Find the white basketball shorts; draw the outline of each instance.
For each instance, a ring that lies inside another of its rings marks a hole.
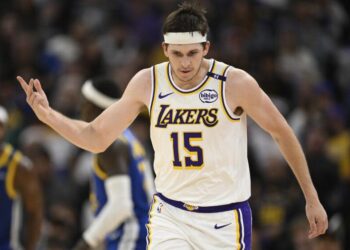
[[[161,194],[156,194],[153,199],[153,203],[150,209],[149,216],[149,221],[146,226],[148,231],[147,240],[147,250],[206,250],[220,250],[228,249],[241,250],[251,250],[252,219],[250,207],[248,201],[219,206],[209,207],[201,207],[193,206],[177,201],[171,200]]]

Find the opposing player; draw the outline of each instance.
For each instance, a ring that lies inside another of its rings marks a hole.
[[[244,71],[215,60],[205,58],[211,45],[207,39],[208,25],[203,11],[192,3],[184,3],[167,17],[163,26],[164,41],[162,45],[168,61],[140,71],[131,80],[121,99],[112,105],[90,123],[69,119],[51,108],[39,81],[31,79],[28,85],[20,76],[18,79],[27,95],[27,100],[40,120],[53,128],[70,141],[80,147],[93,152],[102,152],[128,127],[144,106],[148,107],[151,119],[151,138],[155,153],[154,168],[156,175],[155,183],[158,194],[154,196],[154,202],[150,210],[148,228],[148,249],[251,249],[251,213],[248,202],[250,195],[250,177],[247,156],[247,131],[246,124],[248,115],[273,137],[298,180],[306,201],[306,213],[310,226],[309,238],[312,238],[324,233],[328,227],[327,216],[311,180],[303,152],[292,130],[278,110],[252,77]]]
[[[145,151],[143,147],[133,135],[131,131],[126,130],[120,138],[107,148],[107,150],[94,156],[93,169],[93,175],[91,181],[92,190],[90,198],[96,217],[74,249],[78,250],[94,248],[102,242],[107,250],[125,250],[129,249],[142,250],[146,248],[146,230],[145,225],[148,219],[148,210],[154,193],[153,178],[149,163],[145,157]],[[83,101],[82,108],[82,118],[87,121],[91,121],[97,116],[106,108],[115,102],[121,95],[119,88],[111,80],[105,79],[96,79],[85,82],[82,88]]]
[[[42,222],[43,211],[42,204],[42,195],[39,180],[28,158],[24,157],[21,152],[17,150],[11,145],[4,142],[4,139],[8,117],[7,111],[0,105],[0,250],[22,249],[19,236],[20,232],[21,204],[23,205],[24,217],[24,240],[23,245],[24,249],[33,250],[37,248]]]

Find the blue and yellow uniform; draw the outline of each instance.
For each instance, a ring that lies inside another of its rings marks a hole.
[[[22,154],[18,151],[13,148],[10,144],[6,144],[3,149],[2,153],[0,155],[0,250],[10,250],[13,239],[12,235],[13,231],[14,207],[14,202],[17,195],[14,185],[14,180],[16,172],[17,167],[22,158]]]
[[[128,172],[131,181],[132,197],[132,201],[134,206],[133,213],[133,217],[122,223],[120,226],[107,236],[105,243],[106,249],[111,250],[119,249],[124,250],[129,249],[142,250],[146,249],[146,236],[147,234],[145,225],[148,220],[148,215],[149,205],[154,191],[152,174],[150,170],[150,167],[145,157],[145,151],[143,147],[129,130],[126,130],[123,134],[122,140],[128,144],[129,151],[131,156],[128,168]],[[91,196],[93,208],[95,212],[95,216],[97,216],[107,202],[107,196],[105,188],[105,181],[107,177],[106,173],[101,168],[97,163],[96,157],[95,156],[93,170]]]

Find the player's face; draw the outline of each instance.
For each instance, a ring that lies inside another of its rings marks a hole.
[[[204,47],[201,43],[193,44],[180,45],[170,44],[167,45],[163,43],[163,48],[166,58],[167,56],[171,64],[173,72],[177,78],[181,81],[188,82],[194,79],[197,75],[204,57],[206,56],[209,50],[209,41]]]
[[[90,102],[83,97],[82,98],[80,109],[80,113],[81,119],[85,121],[90,122],[96,118],[99,114],[100,113],[97,109],[95,105],[91,104],[91,102]]]

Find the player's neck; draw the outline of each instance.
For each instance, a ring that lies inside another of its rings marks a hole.
[[[171,72],[174,82],[179,88],[184,89],[190,89],[194,88],[200,84],[202,84],[201,83],[208,72],[210,67],[210,60],[205,58],[203,58],[202,62],[197,72],[191,79],[187,80],[186,81],[179,78],[173,71],[173,69],[171,69]]]

